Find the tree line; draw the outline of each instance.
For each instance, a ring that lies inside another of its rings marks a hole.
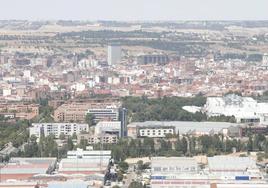
[[[150,138],[126,139],[120,139],[118,143],[114,145],[112,144],[106,144],[102,145],[98,144],[94,145],[94,149],[100,149],[100,148],[112,150],[112,155],[115,161],[123,161],[127,158],[145,157],[164,156],[168,157],[173,156],[187,156],[204,155],[211,156],[224,154],[228,154],[234,152],[260,152],[265,153],[263,157],[268,158],[268,140],[264,135],[260,134],[251,134],[246,142],[239,139],[229,138],[222,137],[224,136],[220,134],[212,135],[204,135],[197,137],[186,135],[178,135],[167,135],[167,138],[160,138],[156,139]]]
[[[122,99],[123,103],[123,107],[128,109],[129,122],[159,121],[211,121],[230,122],[234,122],[236,121],[234,116],[225,116],[209,117],[204,113],[200,112],[192,113],[186,111],[181,108],[184,106],[200,106],[198,107],[204,106],[206,102],[206,98],[200,95],[192,98],[178,97],[166,97],[154,99],[150,99],[146,96],[138,97],[126,97]]]

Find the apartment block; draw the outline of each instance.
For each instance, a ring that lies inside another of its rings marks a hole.
[[[97,119],[101,119],[105,117],[113,119],[116,119],[118,112],[109,110],[109,112],[105,111],[108,109],[115,109],[119,107],[121,103],[116,100],[110,99],[102,99],[104,100],[100,100],[80,101],[76,101],[64,104],[63,104],[57,108],[54,112],[54,120],[57,122],[85,122],[85,119],[86,115],[89,111],[96,115]],[[90,109],[96,109],[92,111]],[[104,116],[108,114],[108,116]]]
[[[1,104],[0,105],[0,114],[6,115],[9,117],[15,117],[19,119],[24,119],[28,120],[32,119],[37,116],[39,115],[39,105],[35,104],[31,104],[15,103],[11,104],[3,103]]]
[[[57,138],[59,138],[60,135],[63,134],[67,136],[72,136],[74,133],[78,135],[82,132],[88,132],[89,130],[88,124],[67,123],[34,123],[30,129],[30,136],[33,135],[34,135],[38,138],[40,138],[41,134],[44,134],[44,136],[53,135]]]

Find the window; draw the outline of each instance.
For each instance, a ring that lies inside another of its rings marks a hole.
[[[161,167],[154,167],[154,171],[161,171]]]
[[[164,172],[168,171],[168,168],[167,167],[163,167],[162,170]]]

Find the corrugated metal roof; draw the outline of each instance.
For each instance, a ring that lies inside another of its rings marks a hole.
[[[61,182],[49,182],[48,184],[48,188],[91,188],[91,186],[90,186],[85,182],[81,180],[71,180],[73,181]]]
[[[252,159],[248,157],[241,157],[223,156],[216,156],[212,157],[208,157],[208,164],[209,170],[216,171],[237,171],[242,170],[240,171],[245,171],[248,169],[257,169],[256,162]]]
[[[185,134],[189,131],[192,130],[194,130],[202,132],[209,132],[213,129],[216,133],[224,128],[227,128],[231,126],[238,126],[240,125],[235,123],[221,122],[202,122],[182,121],[147,121],[145,122],[134,122],[128,125],[128,128],[133,127],[145,127],[164,126],[174,126],[176,130],[176,132],[180,131],[180,134]]]

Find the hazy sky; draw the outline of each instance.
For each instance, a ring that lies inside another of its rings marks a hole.
[[[0,19],[11,19],[54,20],[58,19],[73,20],[268,20],[268,0],[0,0]]]

